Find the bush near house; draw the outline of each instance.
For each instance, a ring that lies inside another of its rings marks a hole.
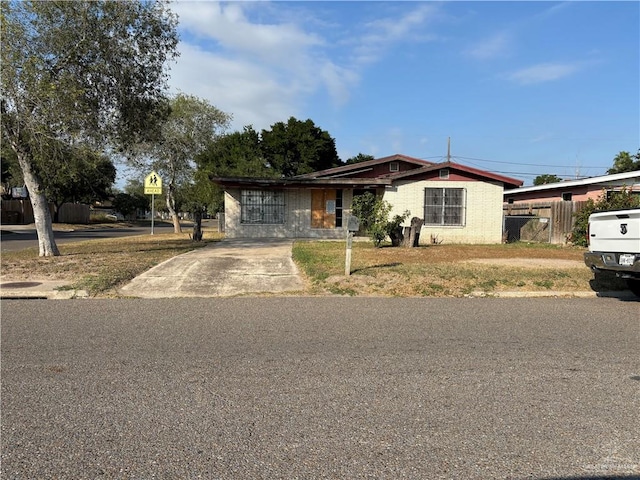
[[[587,229],[589,216],[596,211],[602,211],[640,207],[640,196],[633,194],[628,188],[623,187],[621,191],[608,193],[604,190],[597,200],[589,199],[585,205],[579,212],[575,214],[575,221],[573,230],[571,236],[571,240],[574,245],[587,247]]]

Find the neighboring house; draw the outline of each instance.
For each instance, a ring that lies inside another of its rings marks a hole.
[[[503,209],[505,216],[505,235],[508,241],[540,241],[561,244],[571,241],[576,215],[584,206],[589,199],[597,200],[603,193],[608,194],[626,188],[640,196],[640,171],[622,173],[520,188],[505,190]]]
[[[623,173],[587,178],[579,180],[573,180],[528,187],[524,187],[505,190],[504,195],[504,201],[508,204],[543,202],[568,201],[580,202],[590,199],[596,200],[602,195],[603,191],[608,192],[618,191],[624,187],[640,193],[640,171],[632,171]]]
[[[212,177],[212,181],[225,189],[225,235],[230,238],[344,238],[346,222],[354,196],[370,191],[392,204],[392,215],[410,211],[410,216],[425,219],[419,243],[429,243],[431,235],[446,243],[500,243],[502,239],[502,208],[504,188],[514,188],[522,185],[522,181],[450,162],[434,163],[402,155],[391,156],[288,178],[262,179],[235,177]]]

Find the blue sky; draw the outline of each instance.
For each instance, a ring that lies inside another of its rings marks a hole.
[[[530,185],[537,174],[550,173],[564,178],[604,175],[619,151],[635,153],[640,146],[640,2],[338,2],[248,2],[176,1],[170,7],[179,15],[180,56],[171,69],[170,89],[201,97],[233,116],[231,132],[252,124],[258,131],[293,116],[301,120],[310,119],[333,137],[342,160],[363,152],[378,157],[399,153],[439,162],[446,157],[449,136],[453,161],[518,178]]]

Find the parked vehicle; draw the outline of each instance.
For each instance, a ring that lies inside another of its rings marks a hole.
[[[613,272],[619,277],[625,279],[630,290],[636,295],[640,297],[640,208],[631,209],[597,212],[590,215],[587,235],[589,251],[584,254],[584,261],[594,272],[605,271]]]

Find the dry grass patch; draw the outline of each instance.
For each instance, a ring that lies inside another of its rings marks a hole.
[[[504,291],[593,291],[593,275],[583,262],[584,248],[579,248],[534,244],[482,245],[438,245],[415,248],[374,248],[370,243],[354,242],[352,254],[351,275],[345,277],[345,242],[295,242],[294,247],[294,259],[309,278],[316,294],[327,293],[349,295],[458,297],[473,294],[489,294]],[[619,285],[610,289],[625,288]]]
[[[87,290],[92,295],[105,294],[152,267],[172,257],[204,246],[211,241],[219,241],[223,236],[215,232],[205,231],[205,238],[203,242],[191,242],[188,233],[144,235],[109,239],[99,239],[74,243],[59,244],[60,256],[52,257],[38,257],[38,250],[33,248],[20,251],[3,253],[0,263],[3,280],[66,280],[70,282],[70,288]]]

